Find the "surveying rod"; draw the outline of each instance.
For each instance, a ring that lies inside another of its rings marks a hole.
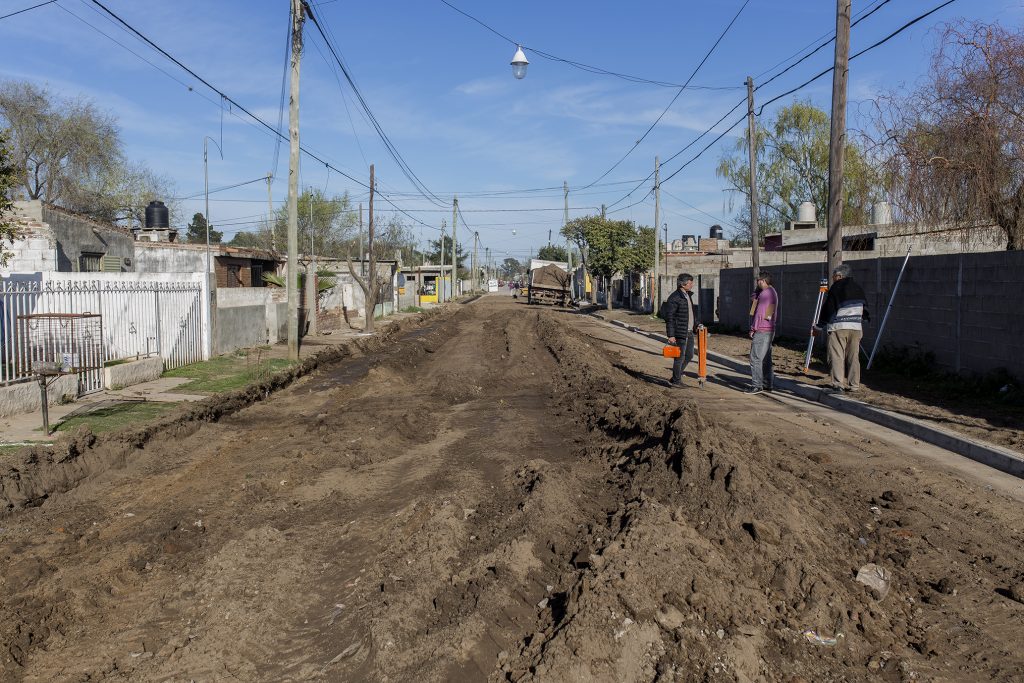
[[[803,373],[807,375],[811,361],[815,337],[813,333],[813,329],[817,324],[828,289],[828,283],[827,279],[821,279],[819,286],[819,291],[814,314],[811,325],[812,327],[812,332],[810,336],[803,369]]]
[[[702,389],[705,385],[707,376],[707,346],[708,332],[707,327],[702,324],[698,326],[697,338],[698,350],[698,386]]]

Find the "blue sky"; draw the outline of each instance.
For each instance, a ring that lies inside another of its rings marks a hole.
[[[597,211],[602,202],[614,207],[611,216],[653,224],[653,197],[642,201],[650,182],[625,200],[623,196],[652,171],[655,154],[665,159],[682,149],[745,96],[744,78],[763,73],[834,30],[833,0],[751,0],[692,83],[721,89],[684,91],[649,137],[599,183],[584,190],[626,153],[676,94],[676,90],[589,73],[538,56],[531,47],[565,58],[653,80],[683,83],[742,4],[744,0],[619,2],[518,0],[514,3],[450,0],[458,7],[526,46],[531,65],[524,81],[513,80],[509,63],[516,47],[436,0],[323,0],[313,4],[379,123],[418,177],[449,206],[440,209],[419,196],[389,156],[347,87],[341,90],[326,47],[310,24],[302,68],[301,143],[341,170],[365,182],[372,162],[384,193],[427,226],[404,219],[424,239],[436,238],[442,220],[451,221],[450,197],[458,192],[465,222],[496,255],[524,257],[557,233],[562,221],[561,189],[485,196],[500,191],[570,186],[571,217]],[[88,0],[63,0],[0,22],[0,76],[42,83],[63,96],[86,96],[118,117],[128,156],[173,179],[180,197],[203,191],[203,136],[223,142],[223,161],[211,144],[210,187],[215,188],[267,175],[275,155],[275,138],[170,62],[113,23]],[[288,0],[104,0],[104,4],[211,83],[269,123],[276,126],[288,21]],[[939,23],[960,17],[1018,25],[1024,15],[1023,0],[960,0],[850,64],[850,122],[856,126],[859,110],[879,92],[912,86],[926,74]],[[671,236],[706,233],[709,225],[731,219],[727,191],[713,171],[719,157],[743,130],[741,126],[663,185],[663,215]],[[211,220],[229,235],[248,226],[266,211],[266,184],[257,183],[211,196]],[[852,31],[852,52],[867,46],[939,4],[940,0],[891,0]],[[355,202],[366,200],[366,190],[304,156],[301,180],[334,193],[349,190]],[[761,102],[783,92],[831,65],[831,45],[758,93]],[[826,110],[830,105],[831,75],[798,93]],[[286,197],[287,145],[282,143],[273,190],[275,204]],[[707,144],[709,136],[663,168],[663,178]],[[0,0],[0,15],[35,4],[41,0]],[[202,210],[202,197],[178,202],[182,219]],[[853,0],[854,16],[880,0]],[[394,210],[379,200],[380,211]]]

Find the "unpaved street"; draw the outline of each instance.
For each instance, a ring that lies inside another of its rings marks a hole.
[[[56,458],[27,455],[0,473],[0,563],[0,678],[15,681],[933,681],[1020,680],[1024,664],[1024,532],[1019,479],[952,468],[881,433],[720,386],[664,388],[667,363],[651,349],[589,317],[489,296],[444,310],[355,348],[277,393],[252,391],[227,398],[221,409],[202,405],[152,431],[80,440]],[[858,570],[873,562],[888,579],[880,590],[856,582]]]

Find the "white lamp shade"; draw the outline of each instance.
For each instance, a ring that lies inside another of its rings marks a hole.
[[[516,79],[522,79],[526,76],[527,68],[529,63],[520,45],[518,46],[511,63],[513,70],[513,74]]]

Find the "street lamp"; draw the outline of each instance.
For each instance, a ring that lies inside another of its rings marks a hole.
[[[521,47],[517,45],[517,49],[511,62],[514,77],[518,80],[524,79],[527,69],[529,63]]]

